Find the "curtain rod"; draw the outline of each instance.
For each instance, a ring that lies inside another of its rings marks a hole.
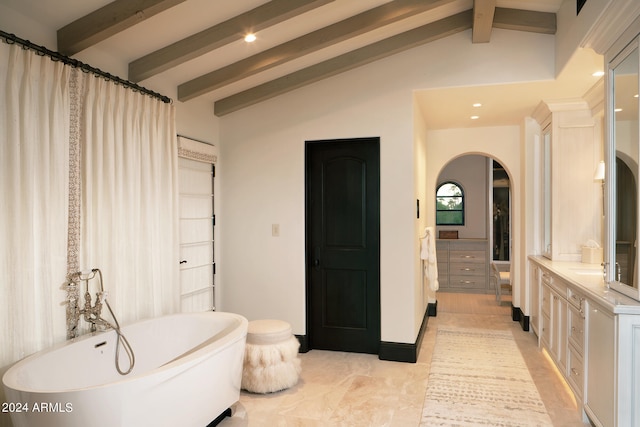
[[[10,44],[18,44],[26,50],[33,50],[38,56],[49,56],[54,61],[60,61],[66,64],[80,69],[85,72],[90,72],[96,75],[112,81],[123,86],[150,96],[156,98],[165,103],[172,103],[172,99],[132,82],[121,78],[77,60],[46,48],[46,47],[37,45],[30,41],[18,37],[14,34],[6,33],[0,29],[0,37],[3,38],[5,43]]]

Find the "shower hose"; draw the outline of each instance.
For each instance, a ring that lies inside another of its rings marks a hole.
[[[115,358],[115,365],[116,369],[120,375],[127,375],[132,371],[135,364],[135,354],[129,342],[122,332],[118,321],[108,301],[103,285],[102,272],[98,269],[94,269],[91,271],[95,274],[97,272],[99,276],[100,285],[100,289],[103,301],[105,302],[110,314],[114,321],[115,325],[112,324],[100,316],[96,320],[100,321],[104,324],[114,329],[117,335]],[[120,360],[119,356],[121,347],[124,348],[129,360],[129,366],[127,370],[123,370],[120,365]]]

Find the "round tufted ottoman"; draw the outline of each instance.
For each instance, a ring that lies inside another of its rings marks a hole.
[[[242,380],[242,389],[256,393],[269,393],[287,389],[297,383],[301,369],[300,360],[298,356],[299,341],[292,334],[291,327],[287,322],[279,320],[257,320],[249,322],[247,334]]]

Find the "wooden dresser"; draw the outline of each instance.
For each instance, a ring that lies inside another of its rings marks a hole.
[[[449,292],[468,292],[483,293],[489,290],[488,270],[487,239],[438,239],[436,245],[440,291]]]

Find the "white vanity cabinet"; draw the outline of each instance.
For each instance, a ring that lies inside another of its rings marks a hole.
[[[585,399],[585,409],[594,426],[640,426],[640,360],[640,316],[635,314],[613,313],[609,308],[590,301],[587,317],[589,334],[588,339],[588,352],[589,356],[587,374],[589,379]]]
[[[576,362],[570,363],[571,357],[579,357],[582,361],[582,354],[577,352],[576,348],[584,348],[584,342],[576,342],[571,352],[569,340],[575,341],[579,339],[577,334],[571,335],[569,323],[571,318],[567,296],[569,291],[569,285],[563,280],[544,269],[539,269],[541,276],[541,282],[540,331],[540,343],[548,352],[562,374],[569,380],[573,368],[575,384],[571,385],[575,394],[581,396],[583,387],[578,379],[584,376]]]
[[[616,374],[615,369],[615,338],[616,334],[615,327],[615,317],[605,309],[593,301],[589,301],[587,326],[589,333],[587,348],[589,357],[587,371],[588,378],[586,398],[584,403],[585,410],[594,424],[602,426],[616,426],[614,419],[615,383]],[[618,424],[622,425],[632,425],[630,424]]]
[[[572,262],[559,262],[533,255],[530,259],[531,287],[538,287],[538,307],[533,306],[531,311],[539,313],[537,328],[540,346],[546,350],[575,395],[579,407],[595,426],[612,427],[640,426],[640,302],[605,287],[602,273],[597,266]],[[532,290],[531,295],[533,304],[536,291]]]

